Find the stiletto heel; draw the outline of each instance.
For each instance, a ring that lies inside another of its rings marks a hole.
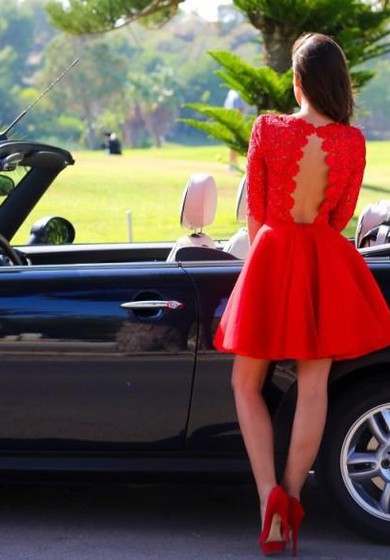
[[[272,490],[268,498],[264,519],[263,528],[259,537],[259,544],[262,550],[265,555],[278,553],[284,551],[286,547],[286,543],[289,542],[288,518],[289,508],[289,499],[287,495],[280,486],[275,486]]]
[[[289,523],[291,530],[292,534],[293,552],[293,556],[296,556],[297,552],[297,546],[299,529],[305,514],[304,509],[299,501],[295,497],[290,497],[289,506]]]

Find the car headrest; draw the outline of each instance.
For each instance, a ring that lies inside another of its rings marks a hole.
[[[223,249],[224,251],[229,253],[233,255],[238,259],[246,260],[245,259],[250,248],[249,239],[247,228],[242,227],[229,239]]]
[[[385,199],[377,202],[366,205],[362,210],[358,218],[355,236],[355,245],[358,249],[360,247],[363,239],[371,230],[383,224],[390,224],[390,200]]]
[[[246,175],[245,173],[239,184],[236,196],[236,219],[239,221],[246,221],[247,217],[247,212],[246,189]]]
[[[180,222],[183,228],[193,229],[195,230],[200,229],[212,223],[215,215],[217,202],[217,189],[215,181],[213,177],[209,175],[201,173],[197,173],[192,175],[189,179],[183,193],[181,204],[181,215]]]

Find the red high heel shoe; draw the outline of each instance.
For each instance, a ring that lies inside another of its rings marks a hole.
[[[285,551],[286,543],[289,542],[288,520],[289,506],[289,498],[280,486],[275,486],[272,490],[268,498],[264,519],[263,528],[259,537],[259,544],[262,550],[265,555],[272,554]]]
[[[293,551],[293,556],[296,556],[297,552],[297,545],[299,529],[305,514],[304,509],[299,501],[295,497],[290,497],[289,504],[288,520],[290,528],[292,533]]]

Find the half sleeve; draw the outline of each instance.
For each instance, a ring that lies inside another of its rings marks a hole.
[[[248,216],[253,216],[258,222],[262,224],[265,218],[266,200],[266,169],[264,157],[264,145],[265,141],[264,137],[265,119],[265,115],[261,115],[255,120],[252,130],[247,157],[247,212]]]
[[[349,180],[335,208],[329,213],[329,224],[338,231],[342,231],[347,225],[354,213],[363,179],[365,167],[365,157],[366,151],[364,135],[356,129],[357,133],[356,138],[352,144],[351,151],[353,159],[353,163]]]

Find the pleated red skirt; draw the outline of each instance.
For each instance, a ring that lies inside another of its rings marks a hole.
[[[337,360],[357,357],[390,345],[390,313],[386,302],[372,274],[364,260],[348,240],[325,223],[299,224],[293,222],[261,226],[228,302],[215,335],[214,344],[219,351],[272,360],[330,358]]]

